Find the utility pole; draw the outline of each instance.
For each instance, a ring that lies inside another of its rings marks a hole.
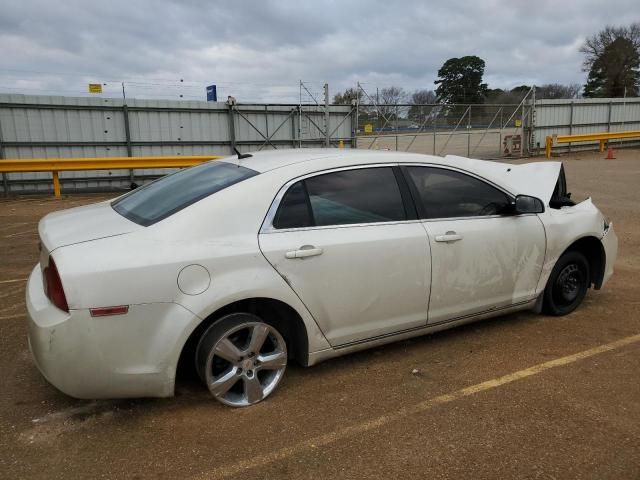
[[[330,147],[330,120],[329,97],[329,88],[328,83],[324,83],[324,90],[325,112],[325,146]]]

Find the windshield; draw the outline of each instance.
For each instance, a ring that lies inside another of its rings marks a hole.
[[[202,199],[234,184],[258,174],[256,171],[243,167],[220,161],[212,161],[168,175],[117,199],[111,203],[113,209],[127,219],[144,226],[149,226]]]

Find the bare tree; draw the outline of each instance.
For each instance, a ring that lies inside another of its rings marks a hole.
[[[402,87],[391,86],[384,88],[380,91],[380,103],[388,105],[395,105],[406,102],[407,98],[407,94]]]
[[[411,105],[408,112],[408,118],[413,121],[422,124],[426,122],[434,110],[434,106],[424,106],[429,104],[433,105],[436,101],[436,93],[432,90],[423,89],[421,90],[417,90],[412,93],[410,101]]]
[[[576,83],[565,85],[559,84],[547,84],[536,87],[536,98],[543,99],[569,99],[578,98],[582,89],[581,85]]]
[[[416,91],[412,93],[410,103],[416,105],[420,105],[431,104],[435,103],[436,99],[436,95],[433,90],[421,89]]]

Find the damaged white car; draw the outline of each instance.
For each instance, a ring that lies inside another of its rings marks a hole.
[[[588,199],[576,205],[570,199],[561,162],[544,162],[516,165],[454,157],[352,150],[313,150],[303,149],[239,155],[183,170],[110,201],[50,214],[40,222],[41,258],[30,277],[27,290],[30,347],[40,371],[55,387],[72,396],[83,398],[172,396],[179,362],[194,366],[214,398],[230,406],[249,406],[267,397],[282,380],[288,359],[306,366],[354,351],[518,310],[533,309],[555,315],[566,315],[578,307],[590,287],[600,289],[612,274],[618,243],[612,225]]]

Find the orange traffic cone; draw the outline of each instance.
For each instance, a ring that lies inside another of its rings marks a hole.
[[[607,151],[607,155],[605,159],[610,160],[616,159],[615,158],[614,153],[615,153],[613,148],[609,147]]]

